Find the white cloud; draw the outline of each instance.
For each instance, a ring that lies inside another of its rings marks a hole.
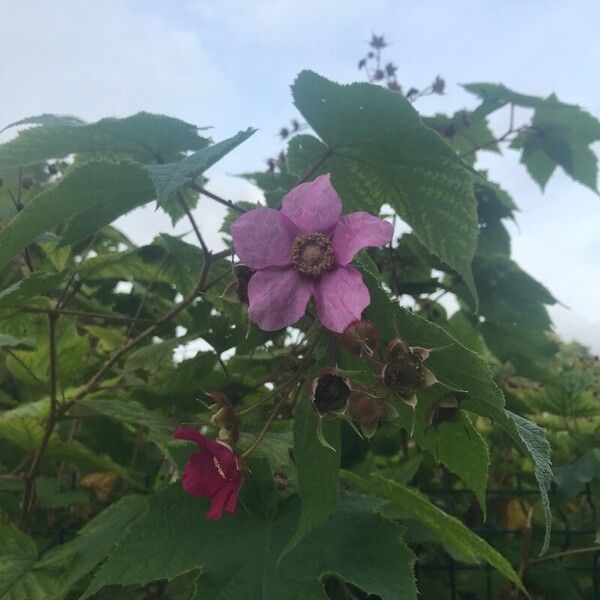
[[[566,18],[564,4],[540,1],[496,3],[467,0],[419,2],[391,0],[253,0],[192,1],[177,3],[130,0],[1,0],[0,5],[0,75],[3,83],[1,124],[43,112],[73,113],[91,121],[107,115],[123,116],[141,110],[170,114],[199,125],[215,125],[213,137],[218,140],[252,124],[262,130],[210,171],[212,189],[228,197],[253,199],[257,190],[226,175],[261,169],[262,161],[281,147],[275,131],[294,115],[289,88],[298,70],[309,67],[341,82],[359,78],[355,62],[366,50],[365,42],[373,31],[385,34],[392,43],[386,55],[398,64],[400,80],[409,85],[424,86],[439,72],[448,82],[448,96],[425,98],[417,108],[428,114],[477,104],[456,84],[468,81],[500,81],[524,93],[545,94],[555,91],[565,101],[578,102],[594,113],[600,114],[600,90],[597,79],[589,74],[600,71],[600,45],[596,42],[600,4],[595,0],[572,0]],[[600,220],[596,196],[563,176],[555,176],[542,196],[512,153],[503,158],[488,157],[481,162],[513,194],[522,211],[519,216],[520,232],[512,231],[514,254],[520,264],[584,319],[600,314],[600,251],[598,239]],[[138,241],[149,241],[157,231],[170,229],[168,218],[146,207],[120,220],[120,224]],[[217,245],[222,208],[203,199],[196,213],[206,236]],[[582,334],[600,342],[595,325],[583,326],[555,311],[558,331],[566,337]]]

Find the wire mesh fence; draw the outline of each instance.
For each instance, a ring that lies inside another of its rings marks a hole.
[[[555,489],[550,492],[553,512],[552,548],[547,557],[547,564],[553,565],[568,577],[573,577],[578,586],[585,579],[580,598],[600,600],[600,547],[590,550],[590,539],[593,546],[599,527],[597,511],[591,487],[588,483],[577,499],[585,504],[588,514],[584,527],[579,523],[573,523],[574,519],[564,508],[564,503],[558,500]],[[446,597],[452,600],[494,600],[507,598],[507,585],[489,564],[463,564],[449,555],[436,554],[434,560],[427,554],[425,545],[418,544],[414,547],[418,558],[415,568],[418,579],[429,578],[443,581]],[[515,528],[505,527],[489,518],[486,523],[478,526],[469,525],[472,531],[496,547],[502,546],[502,540],[511,539],[519,542],[521,551],[519,572],[527,584],[528,568],[541,562],[535,558],[532,546],[541,547],[544,534],[543,527],[533,526],[527,531],[522,527]],[[535,500],[540,497],[538,490],[523,485],[521,478],[517,478],[517,484],[514,488],[491,489],[486,492],[486,502],[488,506],[503,498],[517,499],[521,504],[525,514],[529,508],[527,499]],[[437,503],[443,504],[446,510],[454,508],[473,493],[469,490],[447,489],[426,489],[422,491]],[[475,576],[480,577],[476,594],[469,588],[468,581]],[[554,591],[552,598],[560,598],[560,592]],[[576,565],[571,560],[577,555]],[[546,598],[543,594],[535,598]],[[455,514],[461,511],[448,511]]]

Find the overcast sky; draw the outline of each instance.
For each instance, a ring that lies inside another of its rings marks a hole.
[[[476,106],[476,100],[459,88],[460,83],[484,81],[500,82],[523,93],[545,95],[555,91],[561,100],[577,104],[600,116],[600,43],[600,1],[508,0],[501,1],[325,0],[197,0],[170,2],[124,0],[0,0],[0,79],[2,83],[0,126],[24,117],[45,112],[73,114],[90,121],[106,116],[125,116],[141,110],[172,115],[198,125],[211,125],[215,142],[251,125],[260,128],[257,134],[208,173],[214,191],[236,199],[258,199],[258,191],[233,175],[262,168],[264,159],[280,150],[277,129],[295,116],[289,88],[297,72],[307,67],[342,83],[360,78],[356,65],[372,32],[384,34],[391,44],[385,55],[399,65],[399,80],[406,86],[424,87],[439,73],[447,80],[447,95],[422,99],[416,106],[425,114]],[[558,307],[550,309],[558,332],[568,340],[574,337],[600,351],[600,198],[561,174],[554,174],[544,194],[532,183],[514,152],[508,150],[502,158],[487,152],[478,165],[512,193],[521,210],[517,227],[511,226],[514,258],[570,309]],[[122,219],[120,224],[135,241],[148,242],[157,231],[169,231],[169,221],[148,207]],[[218,227],[223,214],[218,206],[203,198],[196,212],[205,234],[215,244],[219,243]],[[499,132],[506,128],[506,114],[494,122]]]

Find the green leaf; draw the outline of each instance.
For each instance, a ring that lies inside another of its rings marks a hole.
[[[154,165],[150,165],[146,167],[153,182],[159,203],[166,203],[169,198],[186,184],[191,182],[214,164],[255,133],[255,129],[249,128],[228,139],[200,150],[178,162]]]
[[[167,445],[171,438],[172,424],[158,413],[148,409],[140,403],[132,400],[108,399],[94,398],[92,399],[83,399],[79,404],[93,411],[103,415],[117,422],[139,428],[147,432],[148,438],[159,447],[165,456],[170,457],[170,453]]]
[[[35,340],[28,338],[17,338],[13,336],[8,334],[4,334],[0,333],[0,349],[15,349],[24,350],[31,349],[29,350],[35,349],[36,345]]]
[[[0,538],[3,542],[0,546],[0,600],[43,600],[49,598],[56,598],[55,594],[59,586],[59,581],[50,574],[33,570],[37,561],[38,552],[35,543],[29,536],[18,529],[12,524],[0,525]]]
[[[400,406],[403,427],[409,432],[414,428],[412,437],[419,446],[429,451],[436,460],[446,465],[448,469],[457,475],[475,494],[485,518],[486,510],[486,493],[490,460],[487,443],[471,422],[465,410],[457,409],[453,419],[436,425],[429,423],[428,416],[432,413],[434,405],[449,393],[439,384],[419,392],[415,415],[410,407]]]
[[[0,413],[0,438],[8,441],[28,453],[36,452],[44,434],[43,424],[49,413],[49,400],[41,400],[35,402],[25,403],[13,409]],[[105,454],[99,455],[77,440],[62,440],[56,433],[51,436],[47,449],[46,456],[47,460],[56,462],[69,461],[75,462],[85,471],[99,470],[112,472],[124,478],[129,479],[128,471]]]
[[[25,166],[50,159],[63,157],[73,153],[89,154],[111,153],[122,156],[128,156],[140,162],[169,162],[177,159],[185,151],[201,149],[208,145],[209,140],[197,135],[198,129],[194,126],[174,118],[142,112],[123,119],[107,118],[91,124],[57,123],[55,119],[51,124],[46,124],[19,132],[17,137],[0,147],[0,168]]]
[[[521,94],[513,91],[501,84],[479,83],[472,83],[461,86],[466,90],[478,96],[483,101],[474,114],[478,116],[483,116],[495,111],[510,103],[520,106],[534,108],[541,104],[544,100],[539,97]]]
[[[74,490],[63,487],[57,478],[42,476],[37,476],[35,483],[35,492],[38,505],[47,508],[63,508],[78,504],[89,504],[90,496],[87,490],[78,489]]]
[[[475,299],[476,292],[471,273],[471,261],[476,250],[477,232],[476,203],[473,191],[473,172],[435,132],[424,125],[412,105],[401,95],[381,87],[368,84],[339,85],[309,71],[302,71],[293,86],[294,99],[297,107],[326,145],[316,158],[321,160],[320,172],[331,172],[334,186],[346,204],[346,210],[367,210],[377,213],[383,204],[389,203],[410,226],[425,246],[463,278]]]
[[[302,503],[300,520],[294,537],[285,548],[283,557],[291,550],[313,529],[327,518],[335,508],[339,495],[339,474],[341,451],[340,419],[326,420],[322,422],[322,433],[330,447],[323,445],[319,439],[319,419],[314,412],[307,397],[303,396],[297,404],[294,425],[294,455],[297,469],[299,492]]]
[[[49,598],[56,600],[64,597],[80,579],[90,572],[109,552],[112,546],[125,535],[129,525],[143,514],[147,507],[146,500],[138,496],[127,496],[107,508],[80,530],[75,539],[60,546],[54,547],[39,558],[35,543],[28,536],[11,525],[0,527],[0,538],[3,542],[0,548],[0,599],[5,600],[45,600]]]
[[[351,473],[345,473],[345,477],[362,488],[371,491],[373,485],[385,497],[390,501],[392,506],[406,517],[422,524],[434,533],[442,543],[461,556],[465,562],[475,563],[486,562],[510,581],[516,584],[524,594],[528,595],[520,579],[506,559],[485,541],[474,533],[465,525],[455,518],[438,508],[417,491],[375,474],[373,484]]]
[[[388,294],[381,286],[375,266],[364,252],[356,261],[361,268],[364,281],[370,292],[371,302],[364,314],[364,318],[371,320],[378,326],[384,344],[399,336],[411,346],[418,346],[433,350],[425,363],[428,369],[432,371],[440,383],[450,389],[466,392],[471,400],[471,405],[491,418],[497,418],[498,414],[502,415],[504,404],[503,394],[493,381],[491,372],[488,365],[481,357],[462,345],[440,326],[424,319],[412,312],[401,307],[398,302],[390,298]]]
[[[411,566],[415,558],[402,541],[400,527],[373,513],[378,503],[346,494],[334,514],[306,538],[278,568],[277,561],[283,547],[291,535],[298,517],[298,506],[295,498],[282,503],[274,520],[247,512],[240,506],[233,516],[215,521],[208,521],[202,513],[207,503],[186,495],[178,483],[151,497],[149,513],[132,525],[127,536],[114,550],[96,574],[83,598],[88,598],[105,585],[137,585],[160,579],[170,580],[184,573],[201,570],[196,586],[196,598],[204,600],[223,598],[250,598],[254,600],[307,599],[327,599],[319,579],[325,573],[335,572],[368,592],[378,594],[383,600],[410,599],[416,596]],[[329,548],[333,542],[336,546],[332,552]]]
[[[461,109],[451,117],[443,114],[437,114],[432,117],[423,118],[425,125],[437,131],[454,150],[470,164],[475,162],[477,149],[500,153],[494,134],[491,130],[485,118],[473,118],[473,114]]]
[[[40,272],[36,272],[21,279],[14,284],[0,292],[0,309],[15,307],[20,308],[30,300],[36,296],[47,292],[57,290],[65,275]]]
[[[507,410],[505,412],[510,422],[514,424],[517,433],[534,465],[534,473],[540,492],[545,522],[545,534],[540,556],[544,554],[548,549],[550,542],[552,519],[549,497],[553,476],[551,465],[551,448],[544,429],[532,422]]]
[[[489,367],[481,357],[464,347],[442,328],[404,309],[381,288],[376,272],[376,268],[364,253],[356,260],[362,266],[363,278],[370,292],[372,302],[363,315],[378,325],[381,337],[385,342],[399,335],[411,346],[419,346],[434,350],[425,364],[434,374],[439,382],[452,390],[459,390],[467,393],[468,397],[461,402],[462,408],[490,419],[507,433],[519,449],[533,460],[546,520],[546,533],[542,553],[546,551],[549,542],[551,519],[548,497],[548,483],[551,479],[549,446],[543,430],[531,422],[504,410],[504,396],[493,380]]]
[[[537,106],[531,123],[531,127],[520,133],[510,146],[522,150],[521,162],[526,166],[530,174],[543,190],[556,166],[562,167],[567,174],[584,185],[597,192],[597,158],[590,145],[600,139],[600,121],[576,105],[571,105],[560,102],[553,96]]]
[[[480,313],[484,318],[478,326],[487,346],[500,361],[512,363],[519,374],[537,379],[540,377],[540,370],[536,363],[546,360],[559,349],[550,336],[551,321],[545,305],[555,304],[556,300],[545,287],[521,269],[514,261],[502,254],[490,254],[483,256],[477,256],[473,264],[474,275],[480,298]]]
[[[590,448],[572,464],[555,468],[554,473],[554,477],[559,495],[569,499],[573,498],[584,489],[585,485],[593,481],[598,473],[600,473],[600,449],[596,448]]]
[[[108,224],[115,218],[153,198],[153,190],[147,174],[140,165],[130,161],[113,162],[105,161],[90,161],[75,169],[55,186],[35,197],[15,218],[10,221],[0,233],[0,268],[41,234],[55,226],[81,214],[89,217],[87,210],[94,208],[94,216],[99,220],[83,224],[83,236],[81,222],[68,228],[63,237],[63,245],[72,243]],[[73,235],[73,229],[78,230],[79,235]]]
[[[78,126],[83,125],[86,123],[77,117],[66,115],[59,115],[46,113],[44,114],[28,117],[11,123],[0,130],[0,134],[8,129],[13,127],[31,124],[38,125],[57,125]]]

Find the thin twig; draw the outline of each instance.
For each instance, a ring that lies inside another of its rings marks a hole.
[[[568,556],[572,555],[595,552],[600,552],[600,545],[595,545],[597,546],[578,548],[564,551],[548,555],[543,556],[529,561],[530,565]]]
[[[217,202],[242,214],[248,211],[243,208],[236,205],[233,201],[225,199],[205,189],[196,183],[193,182],[189,184],[190,188],[208,197]]]
[[[202,235],[198,226],[192,214],[190,209],[181,192],[178,192],[177,195],[179,202],[184,210],[199,242],[201,247],[204,254],[205,255],[209,254],[209,250]]]
[[[138,320],[144,305],[149,296],[149,295],[161,272],[165,262],[169,254],[167,253],[162,258],[152,279],[146,288],[145,292],[143,296],[138,305],[136,312],[134,316],[134,321],[132,321],[126,333],[125,338],[129,339],[131,336],[136,323]]]
[[[74,270],[72,272],[66,284],[62,294],[56,304],[56,308],[60,308],[66,306],[66,305],[77,291],[77,286],[73,286],[73,293],[68,294],[70,286],[72,285],[83,264],[87,258],[93,247],[97,238],[99,232],[96,232],[87,246],[81,256],[81,260]]]
[[[256,448],[261,443],[267,432],[271,424],[283,406],[287,398],[287,394],[284,394],[271,411],[266,421],[258,435],[249,447],[242,453],[242,458],[247,458]],[[320,338],[320,335],[316,335],[315,338],[309,347],[303,360],[301,367],[295,377],[293,378],[292,383],[296,385],[292,399],[292,404],[295,402],[301,389],[300,380],[308,368],[309,362]]]
[[[21,307],[14,312],[16,313],[21,312],[37,314],[46,314],[65,315],[91,319],[108,320],[127,323],[154,323],[153,319],[134,318],[122,315],[115,315],[100,313],[82,311],[62,308],[60,309],[46,309],[34,307]]]

